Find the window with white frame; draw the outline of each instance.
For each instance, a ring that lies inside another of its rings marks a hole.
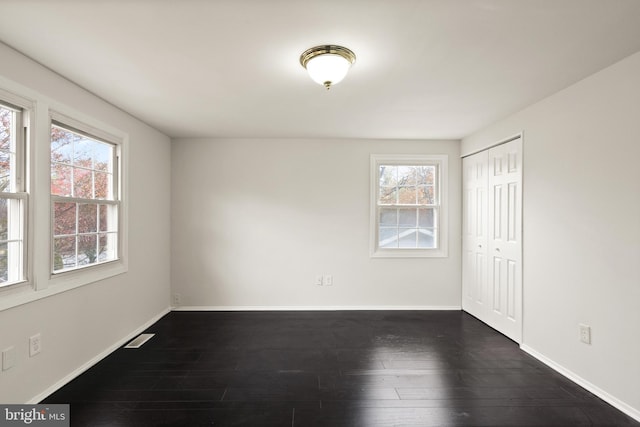
[[[441,155],[371,155],[371,255],[377,257],[447,257],[446,203],[446,180],[447,156]]]
[[[27,131],[25,113],[22,109],[0,100],[0,288],[26,281],[26,257],[27,251],[25,238],[26,232],[26,214],[28,199],[25,180],[26,135]]]
[[[118,166],[119,146],[117,142],[108,140],[68,125],[60,121],[53,120],[51,126],[51,201],[52,223],[52,270],[53,274],[84,268],[117,260],[119,256],[119,226],[120,206]]]

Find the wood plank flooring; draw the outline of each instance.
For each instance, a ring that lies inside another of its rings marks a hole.
[[[71,426],[284,426],[288,427],[489,426],[640,426],[637,422],[522,352],[516,344],[469,315],[459,311],[347,311],[343,312],[172,312],[144,332],[157,334],[140,349],[119,349],[92,368],[47,398],[42,403],[71,403]]]

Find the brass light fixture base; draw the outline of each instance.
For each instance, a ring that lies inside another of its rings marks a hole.
[[[336,45],[322,45],[313,47],[303,52],[300,57],[300,63],[306,70],[306,66],[310,59],[320,55],[327,54],[333,54],[338,55],[346,59],[351,64],[355,63],[356,57],[354,53],[348,48]]]

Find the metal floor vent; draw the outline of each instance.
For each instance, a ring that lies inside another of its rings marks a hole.
[[[124,348],[139,348],[155,335],[156,334],[142,334],[137,337],[128,343]]]

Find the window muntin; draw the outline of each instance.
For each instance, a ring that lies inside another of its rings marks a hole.
[[[25,267],[26,263],[25,225],[26,221],[26,206],[28,199],[24,185],[25,181],[24,177],[25,129],[23,122],[23,110],[0,102],[0,287],[8,286],[25,281],[26,277]]]
[[[51,179],[53,254],[52,266],[53,274],[112,261],[118,259],[118,229],[119,203],[117,181],[117,145],[86,134],[54,121],[51,126]]]
[[[446,256],[446,232],[443,236],[444,215],[442,178],[446,169],[446,156],[438,155],[372,155],[371,171],[372,197],[372,232],[371,255],[397,257]]]

